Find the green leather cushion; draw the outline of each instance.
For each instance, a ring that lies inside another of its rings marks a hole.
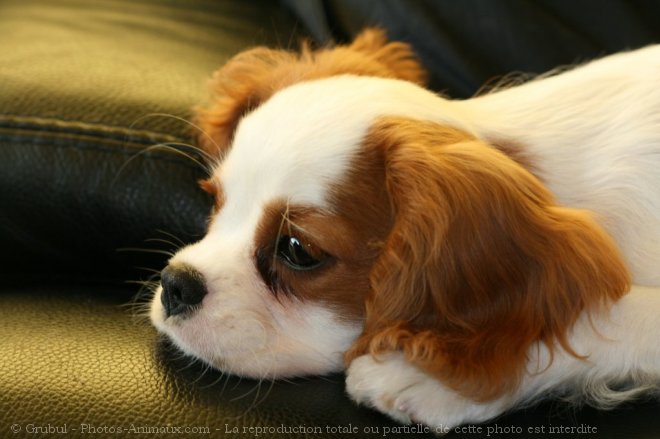
[[[191,143],[192,132],[187,124],[165,114],[187,118],[193,105],[204,99],[206,77],[228,57],[246,46],[263,43],[289,46],[295,42],[296,26],[275,2],[264,0],[241,1],[199,0],[177,1],[151,0],[1,0],[0,5],[0,244],[0,273],[4,278],[0,291],[0,437],[44,437],[26,432],[28,426],[69,426],[67,437],[81,436],[80,423],[98,427],[118,425],[211,427],[211,437],[255,437],[252,433],[226,434],[224,428],[296,426],[325,427],[334,426],[380,427],[380,434],[292,434],[287,437],[383,437],[384,428],[397,425],[370,410],[355,407],[345,395],[342,375],[271,384],[227,378],[171,351],[146,321],[133,319],[130,310],[121,307],[136,291],[82,282],[83,278],[125,280],[136,276],[131,267],[162,268],[165,254],[116,250],[137,247],[164,252],[203,234],[209,202],[195,183],[205,173],[198,165],[167,148],[151,148],[158,143]],[[490,428],[515,426],[525,432],[511,437],[550,437],[543,434],[529,434],[529,428],[585,425],[599,429],[596,437],[655,438],[660,427],[657,402],[627,406],[610,413],[587,409],[575,411],[551,404],[506,416],[491,423]],[[309,11],[319,13],[337,11],[322,2],[309,0]],[[69,283],[53,283],[53,275],[76,279]],[[432,435],[390,435],[386,437],[432,437]],[[484,437],[478,434],[454,434],[453,437]],[[342,27],[321,16],[331,29]],[[34,282],[34,277],[47,276],[46,283]]]

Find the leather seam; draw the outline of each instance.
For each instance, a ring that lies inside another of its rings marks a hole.
[[[124,138],[129,139],[134,143],[154,143],[181,142],[181,139],[175,136],[148,130],[135,129],[109,125],[89,123],[77,121],[68,121],[60,119],[29,116],[20,116],[8,114],[0,114],[0,128],[5,128],[30,131],[35,132],[56,132],[89,135],[101,138],[105,138],[120,139]]]
[[[68,148],[106,153],[131,157],[140,155],[150,147],[142,148],[145,144],[91,136],[79,135],[75,135],[67,133],[47,133],[53,135],[44,135],[44,132],[39,132],[38,136],[32,135],[28,136],[23,134],[16,133],[10,134],[3,134],[4,129],[0,128],[0,141],[4,140],[17,144],[40,146],[41,145],[56,148]],[[192,169],[200,169],[199,165],[188,160],[184,160],[176,153],[164,147],[159,150],[155,148],[153,152],[149,152],[150,157],[183,165]],[[195,151],[182,151],[183,154],[192,154],[197,159],[201,159]],[[161,144],[157,143],[149,146],[154,147]],[[168,142],[161,142],[164,146]]]
[[[0,126],[0,138],[21,143],[51,143],[64,144],[68,142],[72,144],[85,144],[89,145],[98,144],[103,144],[109,146],[113,146],[132,148],[138,148],[157,145],[160,143],[144,142],[130,138],[122,139],[106,138],[88,134],[61,132],[40,131],[36,130],[5,128]],[[163,144],[170,144],[179,143],[179,139],[168,142],[159,142]]]

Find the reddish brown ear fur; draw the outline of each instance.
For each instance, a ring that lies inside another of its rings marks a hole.
[[[357,36],[351,45],[315,50],[311,50],[306,43],[300,53],[258,47],[241,53],[232,58],[227,64],[215,73],[211,83],[211,103],[209,107],[197,109],[197,124],[206,134],[199,136],[199,143],[208,152],[215,155],[222,153],[230,143],[240,118],[265,101],[277,91],[298,82],[343,74],[351,74],[404,79],[423,85],[425,78],[425,72],[415,57],[409,45],[399,42],[388,43],[384,31],[377,29],[367,29]]]
[[[552,196],[535,177],[501,152],[459,131],[428,122],[389,118],[377,124],[368,138],[368,145],[384,149],[388,189],[395,212],[395,224],[371,273],[372,294],[367,301],[366,329],[347,356],[348,361],[364,353],[377,354],[392,350],[401,350],[411,362],[432,374],[463,395],[478,400],[489,400],[515,389],[526,366],[528,349],[536,342],[543,342],[551,349],[557,344],[576,356],[568,344],[567,333],[582,311],[604,306],[622,296],[629,288],[629,275],[613,242],[587,213],[557,206]]]

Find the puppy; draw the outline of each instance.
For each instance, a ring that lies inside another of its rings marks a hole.
[[[351,45],[313,51],[305,45],[299,54],[259,47],[237,55],[214,75],[210,105],[198,111],[202,147],[216,159],[211,177],[200,185],[216,199],[205,238],[178,251],[162,274],[162,284],[153,297],[151,316],[154,325],[185,352],[221,370],[246,377],[273,378],[346,371],[349,396],[402,422],[414,421],[445,428],[488,419],[553,392],[578,396],[604,408],[658,387],[660,376],[660,248],[660,45],[615,55],[566,72],[464,101],[452,101],[422,88],[425,73],[406,44],[387,41],[382,30],[364,30]]]

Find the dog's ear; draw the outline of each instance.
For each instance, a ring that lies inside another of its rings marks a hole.
[[[403,350],[407,359],[465,396],[477,400],[489,400],[515,389],[525,368],[529,349],[537,342],[545,343],[550,350],[560,347],[577,356],[568,343],[567,334],[580,314],[604,307],[624,294],[629,286],[629,275],[613,241],[586,212],[560,207],[540,181],[506,155],[465,133],[429,122],[387,118],[379,121],[367,138],[367,145],[383,149],[387,186],[394,212],[394,224],[370,276],[372,290],[366,304],[367,314],[364,332],[347,355],[347,361],[364,354],[376,355],[391,350]]]
[[[379,29],[367,29],[357,36],[352,44],[314,50],[305,42],[299,52],[294,52],[257,47],[236,55],[214,74],[210,87],[210,105],[196,109],[196,123],[202,132],[198,139],[200,146],[212,155],[223,154],[230,144],[240,119],[269,98],[278,90],[299,82],[345,74],[383,77],[401,79],[423,84],[427,75],[408,44],[400,42],[387,42],[385,32]]]
[[[372,66],[362,74],[393,78],[405,80],[424,86],[427,79],[427,73],[409,44],[398,41],[389,42],[386,33],[383,29],[375,28],[368,28],[360,33],[349,46],[344,46],[347,50],[361,54],[380,66],[377,70]],[[334,55],[339,59],[343,55],[340,51]]]
[[[195,122],[202,132],[198,137],[198,143],[205,151],[214,156],[219,156],[225,153],[231,142],[240,119],[267,99],[273,94],[277,85],[274,74],[282,65],[294,63],[297,57],[294,53],[262,47],[257,47],[240,53],[232,58],[222,67],[214,73],[209,85],[210,97],[209,106],[196,108],[196,115]]]

